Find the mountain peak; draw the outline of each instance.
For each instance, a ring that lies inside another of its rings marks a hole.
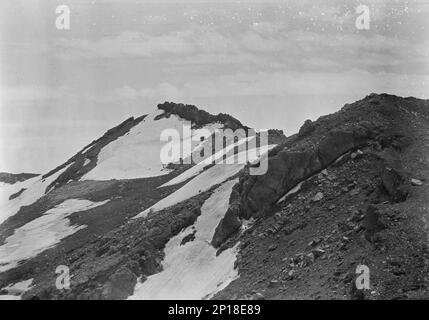
[[[190,121],[194,123],[196,127],[201,127],[207,124],[216,122],[224,124],[225,127],[230,129],[235,130],[239,128],[247,129],[248,127],[244,126],[240,121],[228,114],[222,113],[217,114],[219,115],[213,115],[204,110],[199,109],[194,105],[185,104],[181,103],[166,102],[157,105],[158,109],[166,111],[164,112],[166,113],[160,116],[169,116],[170,114],[174,114],[186,120]]]
[[[427,269],[421,267],[428,238],[421,225],[422,218],[426,213],[428,188],[427,141],[429,126],[429,101],[383,94],[371,94],[363,99],[346,105],[339,111],[305,123],[298,134],[284,138],[281,131],[270,130],[275,141],[266,152],[259,151],[254,162],[248,160],[222,165],[211,160],[170,166],[161,164],[160,153],[165,141],[160,141],[160,133],[166,129],[181,130],[188,120],[195,127],[191,132],[245,128],[237,119],[225,114],[212,115],[194,106],[169,102],[159,104],[157,112],[135,119],[131,117],[88,145],[63,165],[28,184],[20,185],[21,190],[0,209],[0,233],[3,243],[0,247],[0,287],[9,288],[11,284],[34,278],[34,285],[22,298],[82,299],[211,298],[252,298],[253,292],[262,292],[266,298],[355,298],[350,286],[357,265],[364,264],[371,268],[371,285],[376,293],[369,298],[394,298],[398,288],[410,288],[407,294],[424,296],[419,282],[409,279],[423,279]],[[74,275],[70,292],[57,290],[51,276],[59,264],[69,266]],[[267,160],[266,174],[252,175],[251,168],[262,164],[261,158]],[[196,151],[209,139],[187,139],[197,142]],[[247,144],[249,137],[243,135],[236,143]],[[314,287],[308,287],[309,279],[314,280]]]

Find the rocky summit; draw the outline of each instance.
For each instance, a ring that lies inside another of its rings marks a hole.
[[[168,102],[158,105],[154,113],[126,120],[87,145],[61,165],[42,175],[23,174],[19,175],[1,174],[0,233],[0,296],[16,299],[377,299],[429,299],[428,287],[429,155],[429,101],[410,97],[404,98],[386,94],[371,94],[361,100],[346,105],[338,112],[305,122],[297,134],[287,137],[279,130],[268,130],[268,146],[255,145],[258,156],[254,159],[223,164],[212,159],[198,163],[184,161],[191,154],[184,154],[167,164],[161,162],[159,156],[166,142],[159,139],[165,129],[181,129],[184,123],[191,123],[198,151],[207,146],[216,130],[225,129],[244,132],[234,140],[236,144],[250,144],[249,128],[228,114],[213,115],[194,106]],[[261,175],[251,175],[251,168],[261,166],[264,158],[268,163],[267,171]],[[237,145],[223,144],[222,155],[241,156],[235,153]]]

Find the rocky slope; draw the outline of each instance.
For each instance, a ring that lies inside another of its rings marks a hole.
[[[241,276],[216,298],[241,298],[262,297],[277,299],[392,299],[427,298],[428,271],[427,256],[428,175],[429,101],[385,95],[372,95],[360,101],[346,106],[338,113],[324,117],[313,123],[307,122],[296,136],[289,138],[287,142],[272,151],[268,175],[257,177],[242,176],[231,201],[230,207],[213,240],[215,245],[227,246],[239,240],[241,248],[237,264]],[[370,267],[371,290],[355,291],[356,268],[360,263]],[[252,218],[256,221],[242,236],[237,234],[237,217]]]
[[[4,172],[0,172],[0,182],[6,183],[9,184],[13,184],[17,182],[21,182],[37,176],[38,176],[38,174],[28,173],[22,173],[16,174]]]
[[[129,119],[90,144],[62,165],[48,173],[15,198],[6,203],[7,214],[0,228],[0,294],[11,295],[11,285],[29,284],[18,293],[24,299],[108,299],[145,298],[284,299],[400,299],[427,297],[427,241],[428,188],[429,101],[382,94],[372,94],[359,101],[345,106],[339,112],[304,123],[298,134],[285,138],[281,131],[269,130],[268,172],[260,176],[249,175],[249,168],[256,163],[233,164],[185,165],[178,163],[158,170],[158,164],[149,162],[135,164],[127,155],[140,150],[158,150],[158,145],[151,145],[146,128],[156,129],[153,135],[159,137],[159,130],[186,120],[192,122],[194,129],[209,128],[249,129],[235,119],[225,114],[211,115],[193,106],[169,103],[158,105],[158,112],[152,115]],[[369,290],[360,291],[355,289],[356,268],[360,263],[369,266],[371,285]],[[55,285],[57,265],[67,265],[72,275],[70,290],[58,290]],[[33,242],[39,231],[52,232],[51,242],[37,246]],[[112,169],[110,179],[86,179],[97,176],[94,172]],[[129,172],[150,172],[140,177],[124,179],[121,170]],[[17,243],[26,250],[10,251]],[[36,193],[34,184],[43,192]]]

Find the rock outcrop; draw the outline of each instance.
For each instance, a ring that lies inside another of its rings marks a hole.
[[[4,172],[0,172],[0,182],[8,183],[9,184],[13,184],[17,182],[21,182],[34,177],[38,176],[38,174],[28,173],[22,173],[16,174]]]
[[[402,144],[403,136],[397,130],[393,124],[396,117],[401,117],[403,98],[387,95],[377,95],[373,94],[360,101],[346,106],[340,111],[331,115],[322,117],[315,122],[307,121],[301,129],[299,135],[288,138],[284,144],[278,147],[269,154],[268,172],[261,176],[251,176],[247,174],[240,179],[240,194],[231,198],[230,206],[224,218],[219,224],[212,241],[213,245],[218,246],[229,236],[233,234],[239,229],[240,225],[237,221],[241,218],[245,219],[262,217],[269,213],[276,201],[300,182],[325,169],[345,154],[366,145],[377,145],[382,144],[384,148],[395,147]],[[389,171],[383,175],[384,186],[395,201],[402,201],[406,196],[406,191],[402,186],[401,177]]]
[[[192,122],[196,127],[200,127],[210,123],[219,122],[224,124],[225,128],[229,128],[235,130],[240,128],[247,129],[242,123],[233,117],[227,114],[221,113],[217,115],[213,115],[203,110],[198,109],[196,106],[179,103],[165,102],[162,104],[158,104],[158,109],[165,111],[165,114],[160,116],[168,116],[171,114],[177,115],[182,118]]]

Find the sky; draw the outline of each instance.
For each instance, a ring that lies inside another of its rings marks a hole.
[[[130,116],[138,116],[154,111],[158,103],[169,101],[193,104],[212,113],[229,113],[248,126],[262,129],[273,128],[284,129],[286,136],[295,133],[306,119],[316,120],[320,116],[337,111],[346,103],[351,103],[373,92],[429,98],[429,0],[402,1],[362,0],[358,1],[286,0],[219,1],[125,0],[86,1],[80,0],[1,0],[0,5],[0,171],[43,173],[62,163],[87,144]],[[70,10],[70,30],[56,29],[57,5],[67,5]],[[362,13],[355,10],[361,4],[369,9],[369,29],[357,28],[356,21]]]

